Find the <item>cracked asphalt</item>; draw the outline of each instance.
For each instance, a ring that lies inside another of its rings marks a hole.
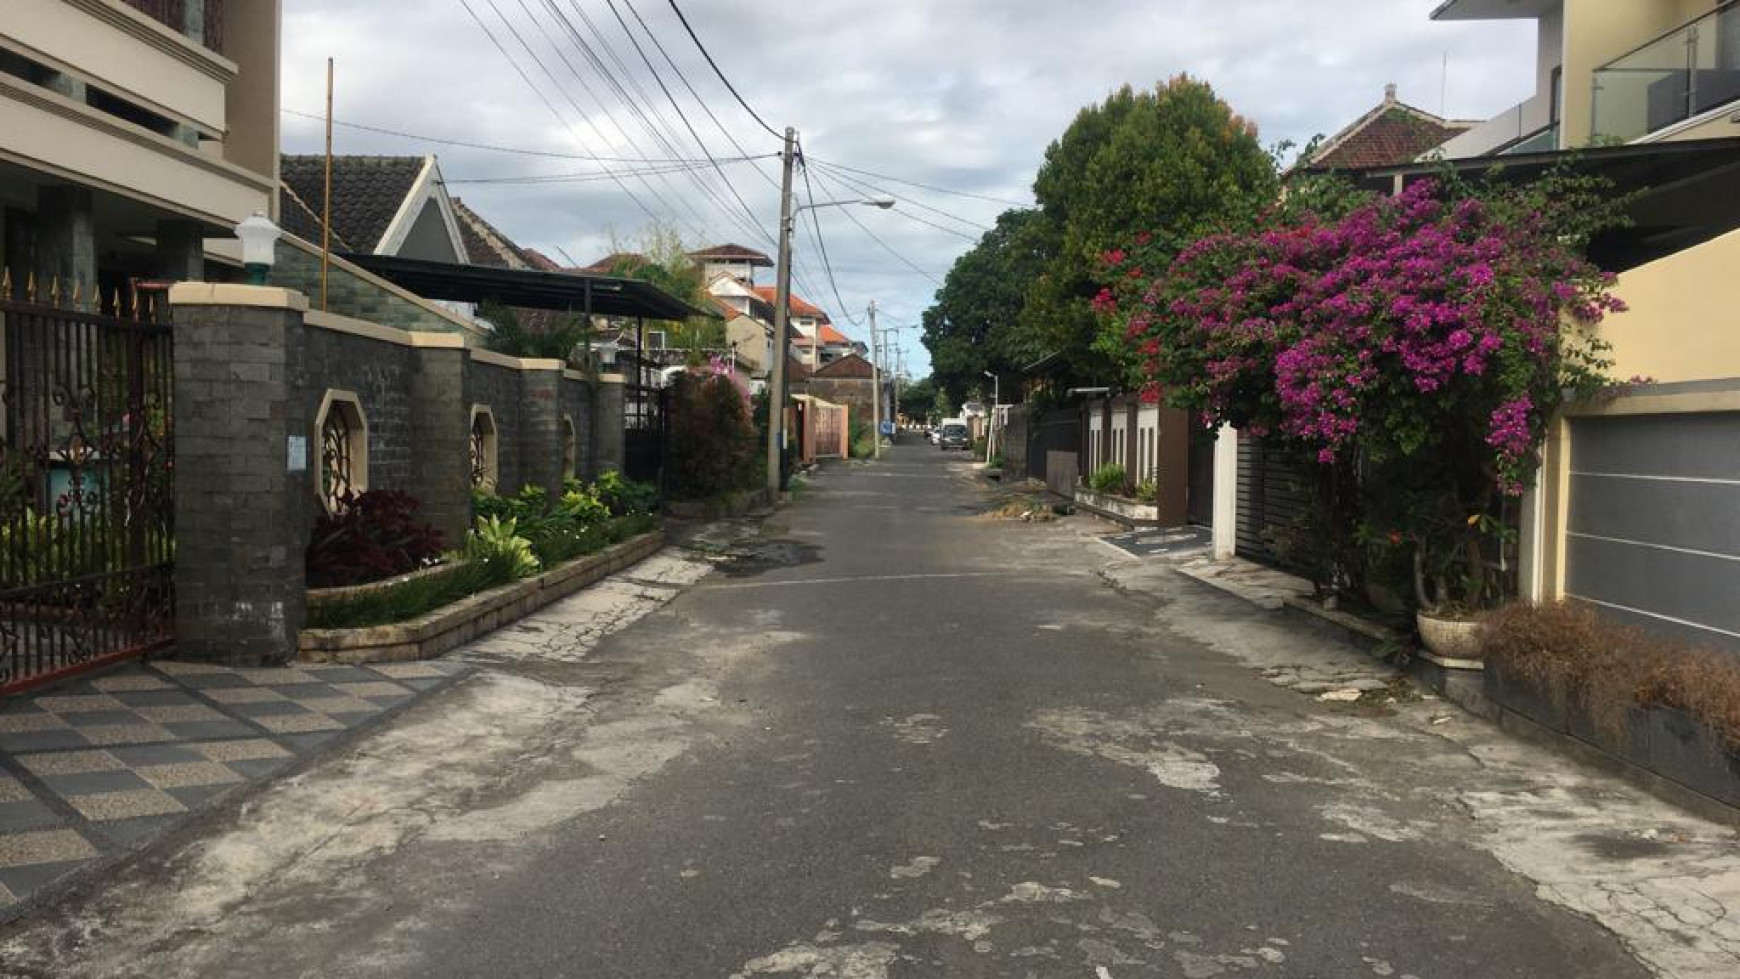
[[[1156,560],[1123,559],[1089,538],[1111,530],[1081,518],[1038,524],[982,517],[993,502],[958,457],[914,444],[876,465],[833,468],[766,524],[715,524],[637,567],[461,651],[478,674],[306,772],[249,796],[115,877],[0,935],[0,974],[11,976],[440,977],[1136,977],[1731,977],[1740,974],[1740,851],[1732,833],[1496,732],[1445,704],[1412,694],[1385,668],[1320,631],[1208,588]],[[1357,703],[1323,703],[1309,693],[1327,685],[1365,688]]]

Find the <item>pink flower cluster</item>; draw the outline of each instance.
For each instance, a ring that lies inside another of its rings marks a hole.
[[[1334,222],[1310,219],[1245,235],[1210,236],[1187,247],[1144,297],[1144,312],[1129,319],[1127,338],[1148,362],[1150,376],[1174,389],[1190,386],[1193,404],[1214,420],[1272,428],[1313,448],[1324,463],[1373,438],[1403,455],[1426,449],[1449,418],[1474,418],[1494,455],[1490,463],[1506,491],[1519,491],[1545,424],[1540,397],[1557,383],[1563,314],[1589,324],[1624,308],[1605,288],[1611,281],[1553,235],[1540,214],[1497,219],[1478,198],[1445,203],[1433,181],[1419,181],[1395,197],[1374,199]]]

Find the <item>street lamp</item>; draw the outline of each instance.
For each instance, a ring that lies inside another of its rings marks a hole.
[[[270,270],[274,263],[275,246],[281,235],[281,230],[263,213],[257,211],[235,227],[235,235],[240,239],[247,284],[264,286],[267,282]]]
[[[886,209],[892,208],[895,202],[889,198],[872,198],[855,200],[814,202],[794,207],[792,182],[795,159],[796,130],[788,127],[785,133],[781,195],[781,215],[777,262],[773,361],[769,387],[767,460],[769,489],[776,493],[785,488],[786,480],[784,461],[785,437],[785,409],[788,398],[787,363],[790,343],[789,310],[791,267],[791,240],[796,218],[802,211],[827,207],[863,205]]]
[[[993,380],[994,387],[993,402],[993,410],[991,414],[991,420],[987,430],[987,456],[986,461],[988,465],[993,455],[997,422],[1000,403],[1000,377],[990,371],[984,371],[983,375],[987,378]]]

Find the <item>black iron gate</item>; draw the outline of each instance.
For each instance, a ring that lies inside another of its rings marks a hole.
[[[624,390],[624,474],[631,479],[662,486],[662,470],[667,419],[667,390],[642,384],[628,383]]]
[[[126,317],[13,299],[0,292],[0,655],[0,693],[12,692],[165,645],[173,635],[172,338],[168,323],[152,322],[149,307],[142,317],[136,300]]]

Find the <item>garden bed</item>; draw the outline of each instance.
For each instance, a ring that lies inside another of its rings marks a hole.
[[[652,555],[664,544],[662,529],[631,538],[600,552],[571,560],[529,577],[459,599],[429,613],[399,623],[344,629],[303,629],[299,638],[299,659],[310,662],[373,663],[434,658],[523,617]]]
[[[1502,609],[1488,619],[1484,697],[1510,721],[1570,739],[1628,767],[1740,811],[1740,656],[1612,623],[1595,611],[1572,602],[1542,606],[1515,605]]]
[[[1144,503],[1128,498],[1079,487],[1074,490],[1074,502],[1083,508],[1128,526],[1157,526],[1161,524],[1158,504]]]

